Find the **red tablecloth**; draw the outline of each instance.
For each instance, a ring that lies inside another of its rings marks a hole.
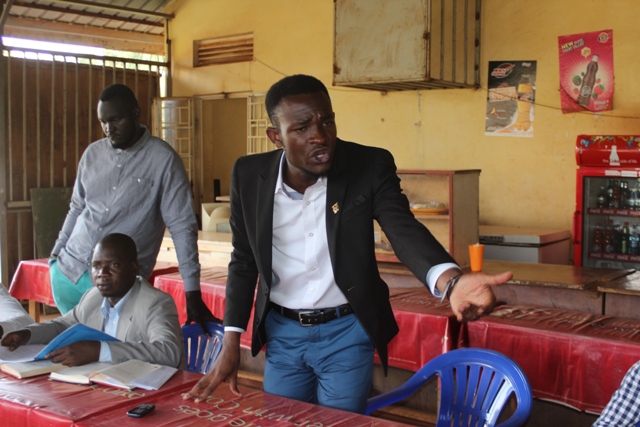
[[[620,383],[627,370],[640,359],[640,320],[613,317],[568,310],[539,307],[505,305],[498,308],[490,315],[464,325],[461,334],[461,346],[486,348],[496,350],[510,357],[520,365],[528,377],[535,397],[564,403],[581,410],[600,413]]]
[[[392,288],[390,300],[401,331],[389,344],[389,362],[390,366],[416,371],[434,357],[455,348],[459,326],[452,313],[448,303],[441,304],[424,288]],[[201,275],[201,287],[203,300],[216,317],[223,318],[225,306],[225,290],[228,270],[224,267],[203,268]],[[170,294],[176,302],[181,324],[186,320],[186,312],[182,278],[177,274],[156,276],[154,286]],[[241,345],[245,348],[250,348],[252,332],[253,317],[250,318],[248,331],[241,336]]]
[[[0,372],[0,424],[4,426],[46,426],[50,427],[71,426],[76,421],[91,417],[105,417],[107,413],[123,413],[127,410],[157,397],[167,395],[177,395],[190,389],[202,375],[184,371],[178,371],[160,390],[152,391],[137,389],[130,391],[98,385],[89,386],[63,383],[49,380],[47,375],[18,380]]]
[[[425,288],[391,288],[390,300],[396,320],[399,326],[399,333],[389,344],[389,365],[413,371],[417,371],[426,363],[437,356],[456,348],[460,326],[452,312],[449,303],[441,303]]]
[[[201,284],[202,299],[211,311],[213,315],[221,319],[224,317],[225,305],[226,300],[225,293],[228,269],[225,267],[210,267],[201,269]],[[153,282],[154,286],[172,296],[177,306],[180,324],[184,324],[186,320],[186,303],[183,280],[179,274],[167,274],[163,275],[158,275]],[[251,349],[251,342],[253,319],[253,314],[250,319],[247,332],[241,335],[241,346],[247,349]]]
[[[52,306],[56,306],[52,296],[48,263],[46,258],[41,259],[29,260],[21,261],[14,275],[9,291],[11,295],[18,299],[32,300],[37,302],[46,304]],[[159,261],[155,266],[149,283],[153,283],[155,276],[163,274],[178,272],[178,267],[173,263]]]
[[[241,398],[232,394],[226,384],[221,384],[205,402],[184,401],[178,393],[149,399],[145,402],[155,404],[155,410],[141,419],[129,418],[123,410],[114,410],[103,416],[95,416],[77,423],[77,427],[105,427],[148,426],[180,426],[184,427],[209,425],[222,426],[268,427],[272,426],[309,427],[331,426],[336,427],[378,427],[407,426],[403,424],[351,413],[296,401],[245,388],[239,388],[243,394]]]
[[[21,261],[14,275],[9,290],[10,294],[16,298],[21,299],[32,300],[52,306],[55,306],[51,291],[49,269],[46,258],[42,259],[30,260]]]

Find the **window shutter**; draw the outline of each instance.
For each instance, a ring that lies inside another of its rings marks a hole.
[[[254,37],[252,33],[245,33],[208,39],[194,41],[194,67],[199,67],[211,65],[249,61],[253,60]]]

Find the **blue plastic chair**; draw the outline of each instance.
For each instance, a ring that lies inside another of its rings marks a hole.
[[[201,327],[197,323],[182,326],[185,350],[188,366],[188,371],[200,373],[207,373],[219,354],[222,347],[222,341],[224,334],[224,328],[222,324],[215,322],[207,322],[206,325],[210,336],[205,335]]]
[[[456,427],[477,426],[495,427],[500,413],[512,394],[516,396],[517,406],[515,412],[499,427],[515,427],[523,425],[527,421],[532,409],[532,392],[526,376],[515,362],[502,354],[491,350],[471,348],[453,350],[430,361],[401,386],[391,391],[369,399],[365,414],[369,414],[376,410],[409,397],[429,378],[436,374],[440,377],[441,393],[436,427],[452,426]]]

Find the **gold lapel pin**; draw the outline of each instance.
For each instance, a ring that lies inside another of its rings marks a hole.
[[[334,214],[338,214],[337,213],[339,210],[339,206],[337,202],[332,206],[332,210]]]

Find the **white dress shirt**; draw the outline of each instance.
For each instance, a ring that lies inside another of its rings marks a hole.
[[[329,254],[325,216],[327,187],[327,177],[321,177],[301,195],[282,181],[282,162],[274,196],[273,232],[272,243],[272,284],[270,296],[271,301],[279,305],[294,309],[318,309],[334,307],[348,303],[336,283]]]
[[[120,313],[130,293],[130,291],[120,299],[116,305],[112,307],[108,298],[104,298],[101,308],[101,312],[104,317],[103,332],[115,338],[116,337]],[[111,350],[106,342],[102,341],[100,351],[99,362],[111,362],[112,360]]]

